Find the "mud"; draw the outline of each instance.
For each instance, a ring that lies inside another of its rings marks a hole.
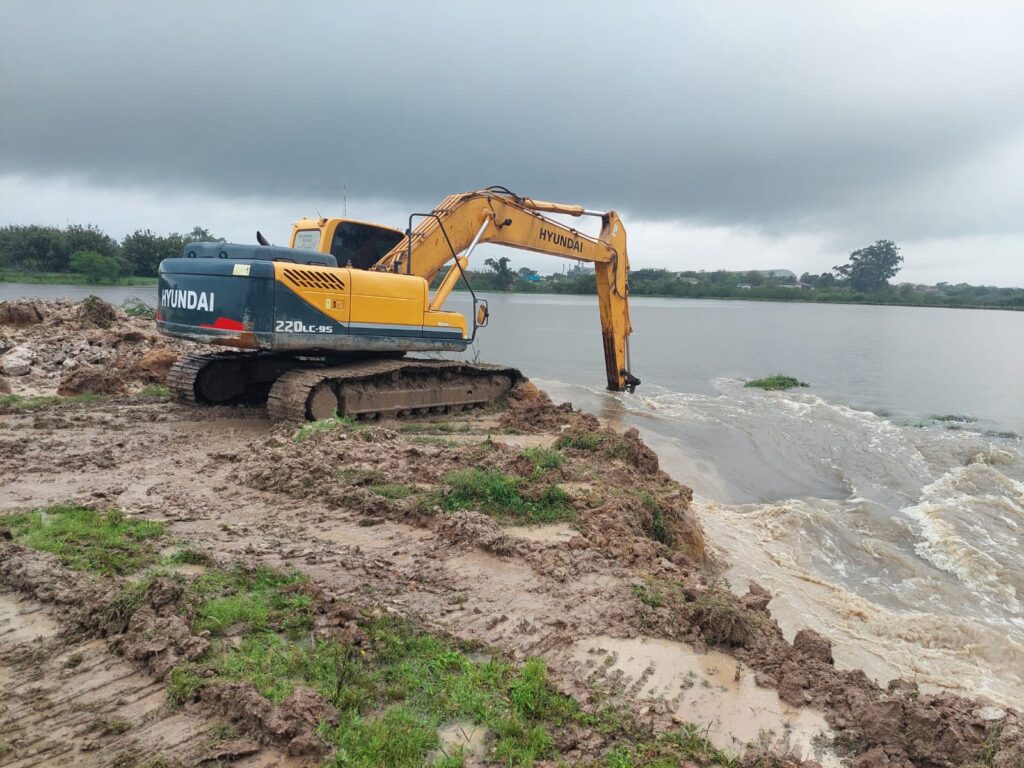
[[[376,609],[420,617],[427,625],[518,659],[544,656],[556,685],[586,704],[599,686],[620,681],[619,697],[658,729],[676,728],[681,719],[711,728],[718,743],[742,749],[756,724],[759,749],[825,761],[849,756],[856,766],[955,766],[986,755],[992,768],[1020,768],[1024,739],[1017,711],[949,694],[922,691],[906,681],[882,689],[861,672],[835,669],[829,639],[804,632],[788,643],[770,613],[771,595],[758,587],[738,598],[720,583],[719,568],[707,551],[690,490],[668,478],[638,435],[606,432],[594,417],[552,402],[532,386],[521,386],[510,397],[506,410],[439,421],[392,422],[315,433],[296,444],[293,425],[272,426],[259,409],[197,408],[117,394],[99,403],[67,403],[0,416],[0,513],[68,501],[121,507],[131,514],[164,521],[171,536],[218,558],[296,567],[311,576],[329,601],[371,600]],[[5,645],[0,683],[6,691],[28,690],[41,673],[51,686],[61,680],[60,661],[86,636],[105,638],[89,648],[154,695],[173,662],[200,654],[202,645],[170,608],[169,589],[151,595],[130,621],[119,618],[103,585],[61,576],[45,558],[28,556],[0,541],[0,587],[59,616],[60,631],[41,640],[24,638],[30,624],[18,624],[19,649],[27,642],[44,649],[42,673],[14,663]],[[33,373],[12,379],[18,391],[57,386],[50,354],[62,345],[108,351],[129,390],[178,349],[146,339],[150,325],[117,317],[109,331],[86,326],[74,305],[45,306],[42,321],[2,330],[37,349]],[[234,748],[243,760],[285,759],[288,746],[303,747],[304,721],[331,716],[304,699],[275,709],[243,688],[213,689],[183,712],[153,716],[155,722],[198,717],[179,743],[168,735],[172,757],[191,755],[204,723],[225,722],[245,737]],[[472,467],[494,469],[522,479],[524,495],[549,482],[565,488],[575,521],[540,527],[504,526],[476,509],[445,513],[437,502],[449,473]],[[564,464],[537,477],[521,456],[522,448],[563,444]],[[96,681],[95,696],[116,720],[118,689],[104,678]],[[144,338],[106,346],[88,343],[89,334],[115,334],[137,329]],[[69,708],[67,741],[77,751],[91,739]],[[134,729],[105,737],[130,750],[146,740]],[[404,498],[389,498],[377,492],[385,484],[412,489]],[[29,741],[15,745],[18,760],[43,746]],[[0,601],[0,622],[12,612],[8,602]],[[690,671],[703,681],[683,690]],[[596,434],[588,443],[556,440]],[[601,754],[599,739],[587,754]],[[769,719],[749,715],[751,705]],[[22,730],[40,727],[30,718]]]
[[[176,766],[208,764],[230,759],[232,764],[249,768],[298,768],[309,763],[286,755],[282,750],[231,736],[229,724],[197,706],[174,709],[168,708],[163,685],[111,650],[110,643],[65,620],[66,612],[55,603],[36,600],[5,591],[0,594],[0,765],[21,768],[43,765],[92,766],[132,766],[146,763]],[[52,597],[66,593],[69,585],[61,583],[48,586],[42,578],[39,591]]]

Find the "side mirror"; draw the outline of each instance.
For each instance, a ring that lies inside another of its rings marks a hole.
[[[476,312],[476,320],[475,325],[478,327],[486,327],[489,319],[489,310],[488,306],[484,301],[478,305]]]

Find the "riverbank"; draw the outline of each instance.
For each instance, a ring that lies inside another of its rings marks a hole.
[[[0,271],[0,283],[7,283],[41,285],[94,286],[98,288],[113,286],[156,286],[159,280],[155,277],[139,277],[135,276],[119,278],[115,280],[99,283],[90,282],[86,276],[72,273],[59,273],[12,271]]]
[[[669,478],[635,432],[610,431],[586,413],[555,405],[530,385],[490,412],[369,424],[338,422],[304,435],[296,425],[270,425],[258,409],[181,407],[145,380],[139,360],[159,350],[164,364],[177,349],[157,350],[138,319],[42,303],[37,321],[22,312],[0,332],[37,351],[28,373],[4,377],[17,394],[52,394],[87,354],[79,351],[69,367],[41,353],[80,339],[106,356],[97,366],[113,374],[80,389],[79,399],[0,399],[0,529],[7,532],[0,580],[9,601],[0,670],[8,753],[25,760],[58,748],[32,736],[32,702],[72,677],[107,708],[94,731],[62,709],[60,746],[87,765],[95,747],[154,754],[152,747],[187,716],[193,734],[163,755],[169,765],[193,759],[200,750],[234,750],[253,765],[271,755],[306,762],[411,731],[417,735],[408,764],[419,765],[430,755],[454,758],[447,765],[502,762],[513,747],[531,760],[619,766],[653,764],[658,757],[697,764],[815,759],[831,764],[846,755],[861,765],[959,765],[984,756],[991,765],[1013,765],[1023,749],[1017,713],[961,697],[919,691],[911,681],[881,688],[856,671],[836,669],[827,637],[804,631],[787,643],[770,613],[772,595],[753,584],[735,596],[720,579],[725,563],[708,553],[689,489]],[[156,524],[128,581],[94,575],[53,535],[36,535],[35,522],[63,520],[68,505],[117,512],[133,524]],[[422,673],[440,701],[468,693],[521,702],[522,709],[438,708],[404,693],[400,702],[338,698],[350,681],[385,672],[394,634],[381,635],[384,616],[412,623],[415,635],[398,638],[410,659],[422,643],[441,643]],[[232,648],[326,641],[351,672],[254,667]],[[117,708],[124,689],[61,666],[77,654],[84,669],[115,661],[131,673],[159,717]],[[262,567],[297,576],[267,587],[302,597],[300,615],[262,612],[251,582],[223,575]],[[359,723],[344,746],[316,724]],[[496,687],[466,689],[467,676],[496,673]],[[536,733],[535,742],[514,741],[513,732]],[[28,646],[36,650],[31,670],[22,661]],[[86,650],[68,644],[70,626]]]

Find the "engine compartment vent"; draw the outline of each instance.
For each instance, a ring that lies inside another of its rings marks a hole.
[[[284,268],[283,273],[286,280],[301,288],[334,291],[345,291],[345,283],[335,275],[328,272],[323,272],[298,268]]]

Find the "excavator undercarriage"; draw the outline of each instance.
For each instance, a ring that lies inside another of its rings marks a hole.
[[[181,401],[202,404],[246,403],[253,405],[265,404],[272,419],[280,421],[318,420],[336,415],[370,419],[388,416],[406,416],[456,412],[492,402],[507,393],[523,377],[516,368],[447,360],[417,359],[398,356],[301,357],[267,353],[225,352],[185,356],[170,369],[168,382],[173,394]]]

